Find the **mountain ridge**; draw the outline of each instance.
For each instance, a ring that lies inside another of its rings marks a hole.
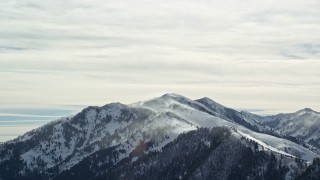
[[[259,152],[266,152],[280,158],[288,157],[291,163],[302,163],[305,170],[308,162],[320,155],[299,144],[275,135],[268,126],[263,124],[263,119],[256,119],[255,116],[228,108],[208,98],[203,98],[196,100],[192,100],[186,97],[171,93],[159,97],[127,105],[119,103],[111,103],[100,107],[96,106],[90,106],[84,109],[76,115],[56,120],[5,143],[0,148],[0,169],[9,169],[8,175],[19,178],[28,177],[37,177],[41,179],[53,178],[65,173],[74,173],[72,169],[83,165],[88,159],[96,164],[101,158],[96,159],[92,156],[99,156],[103,154],[111,159],[107,162],[109,168],[115,168],[124,163],[134,162],[143,157],[149,158],[155,153],[166,153],[161,151],[179,137],[203,128],[209,129],[222,127],[227,128],[236,139],[235,144],[243,139],[256,144],[253,149],[253,154],[259,154]],[[289,170],[285,172],[294,174],[298,172],[285,165]],[[0,170],[0,178],[7,179],[5,175]],[[219,156],[222,152],[211,154],[215,157]],[[184,146],[180,142],[176,142],[180,146]],[[244,146],[250,146],[246,142]],[[10,169],[14,165],[15,169]]]

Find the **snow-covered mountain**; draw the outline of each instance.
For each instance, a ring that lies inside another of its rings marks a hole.
[[[213,171],[223,179],[229,179],[238,175],[245,177],[272,179],[272,174],[277,174],[283,179],[292,179],[307,168],[308,162],[320,156],[308,148],[287,139],[266,132],[272,132],[273,127],[251,114],[240,112],[223,106],[206,97],[195,101],[176,94],[166,94],[160,97],[149,100],[128,105],[117,103],[108,104],[102,107],[87,107],[75,116],[59,119],[23,135],[0,146],[0,179],[90,179],[94,178],[111,179],[137,179],[147,177],[155,177],[147,179],[205,179],[214,176]],[[248,162],[244,159],[261,159],[258,161]],[[170,171],[167,167],[176,167],[176,171]],[[229,162],[221,162],[226,158]],[[185,157],[191,161],[184,161]]]
[[[273,116],[264,117],[259,119],[258,118],[259,122],[273,129],[281,134],[288,136],[294,137],[310,144],[320,149],[320,113],[313,110],[309,108],[305,108],[294,113],[284,114],[280,114]]]
[[[238,124],[246,127],[252,130],[262,132],[268,133],[272,133],[272,129],[262,123],[258,120],[259,116],[252,114],[244,112],[239,112],[233,109],[224,106],[206,97],[196,100],[196,101],[202,104],[208,108],[209,108],[212,115],[216,116],[221,118]]]

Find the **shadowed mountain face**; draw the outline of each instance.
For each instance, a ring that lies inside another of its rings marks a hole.
[[[60,119],[25,134],[16,139],[0,145],[0,179],[142,179],[242,179],[246,177],[253,179],[292,179],[302,173],[307,167],[308,162],[319,156],[319,149],[312,147],[309,139],[303,139],[297,143],[290,140],[287,136],[292,136],[293,127],[299,130],[313,127],[308,125],[304,126],[289,126],[296,122],[297,117],[305,117],[309,122],[315,122],[320,113],[305,109],[292,114],[264,117],[244,112],[240,112],[223,106],[208,98],[203,98],[195,101],[176,94],[166,94],[157,98],[129,105],[114,103],[99,107],[87,107],[75,116]],[[311,137],[319,139],[319,131],[314,131]],[[314,117],[311,121],[307,116]],[[291,127],[286,132],[285,127]]]
[[[304,172],[295,179],[299,180],[312,179],[317,180],[315,179],[320,179],[320,159],[318,158],[317,158],[313,160],[311,165],[304,171],[306,172]]]
[[[269,131],[269,128],[256,120],[257,119],[247,117],[246,115],[233,109],[229,108],[226,107],[208,98],[202,98],[197,100],[195,100],[210,109],[213,115],[236,123],[246,127],[252,130],[257,131]]]

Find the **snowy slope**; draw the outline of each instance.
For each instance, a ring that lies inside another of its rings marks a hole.
[[[262,123],[268,126],[281,134],[282,134],[300,139],[320,149],[320,113],[312,110],[308,108],[305,108],[294,113],[284,114],[280,114],[273,116],[269,116],[258,120]]]
[[[70,168],[89,155],[101,149],[120,145],[119,149],[124,150],[119,161],[123,158],[128,156],[133,151],[140,141],[150,141],[151,139],[156,143],[161,143],[157,148],[159,149],[170,141],[164,141],[164,136],[173,140],[176,136],[185,131],[195,130],[195,127],[182,121],[178,118],[166,113],[158,113],[140,108],[133,108],[118,104],[112,104],[100,109],[94,108],[89,108],[85,110],[82,119],[75,118],[65,121],[61,124],[54,125],[52,133],[48,140],[40,141],[38,146],[31,149],[21,155],[21,159],[26,163],[28,168],[32,170],[38,168],[37,159],[44,161],[42,165],[46,169],[54,167],[57,160],[51,157],[58,158],[59,169],[62,171]],[[143,120],[138,116],[144,116]],[[72,137],[67,137],[69,133]],[[21,139],[27,139],[25,136]]]
[[[213,115],[221,118],[244,126],[252,130],[257,131],[270,131],[270,128],[262,124],[258,121],[257,122],[256,117],[248,116],[249,115],[242,112],[239,112],[233,109],[224,106],[206,97],[196,100],[196,101],[202,104],[208,108],[209,108],[212,113],[213,111]]]
[[[157,98],[128,105],[117,103],[113,103],[100,107],[90,107],[86,108],[76,115],[54,121],[44,126],[27,133],[12,141],[6,143],[0,146],[0,167],[7,168],[12,166],[12,164],[19,164],[12,173],[14,173],[17,169],[20,175],[26,175],[31,172],[35,172],[40,173],[42,177],[50,178],[75,166],[88,157],[103,150],[114,151],[115,155],[112,158],[112,163],[116,164],[126,158],[131,158],[132,163],[136,161],[143,155],[151,152],[160,151],[169,143],[174,141],[180,135],[200,128],[225,127],[235,129],[239,137],[244,137],[257,143],[267,151],[277,154],[281,154],[293,158],[297,157],[303,160],[310,161],[319,155],[300,145],[285,139],[262,133],[260,130],[268,130],[268,128],[253,116],[227,108],[207,98],[200,99],[195,101],[179,95],[173,94],[166,94]]]
[[[302,173],[299,171],[306,169],[306,163],[289,155],[278,153],[267,149],[268,145],[262,146],[247,138],[247,135],[241,136],[238,130],[230,127],[216,127],[211,129],[207,128],[201,128],[197,130],[181,134],[173,141],[164,147],[160,152],[145,154],[140,158],[133,158],[133,161],[127,158],[118,165],[113,165],[108,159],[108,153],[93,154],[85,160],[74,167],[58,176],[56,180],[72,179],[83,180],[90,179],[90,177],[95,177],[95,179],[130,179],[134,180],[147,179],[192,179],[196,180],[209,179],[233,179],[264,179],[268,180],[281,179],[292,179],[297,175]]]
[[[233,127],[242,131],[252,137],[259,140],[258,143],[262,142],[274,148],[278,151],[282,151],[284,154],[291,153],[292,155],[309,161],[318,156],[318,155],[304,147],[288,140],[281,138],[276,137],[269,135],[256,132],[234,122],[232,122],[220,118],[203,111],[199,111],[197,106],[195,106],[199,104],[185,97],[174,94],[167,94],[159,98],[139,104],[139,105],[143,107],[150,108],[159,112],[170,112],[182,118],[189,123],[195,126],[200,127],[208,127],[208,128],[220,126],[228,126]],[[190,102],[192,102],[193,106],[189,106]]]

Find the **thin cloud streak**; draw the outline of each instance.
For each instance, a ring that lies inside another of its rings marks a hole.
[[[60,116],[54,116],[44,115],[46,116],[42,115],[38,115],[26,114],[16,114],[4,113],[0,113],[0,116],[11,117],[32,117],[47,118],[54,118],[52,117],[56,118]]]

